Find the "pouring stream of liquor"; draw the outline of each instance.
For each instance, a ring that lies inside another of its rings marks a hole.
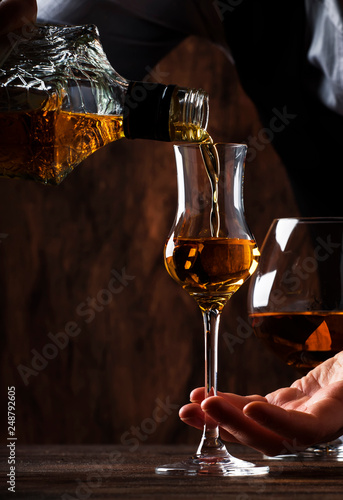
[[[200,148],[202,156],[211,187],[212,195],[212,200],[210,218],[210,225],[211,237],[219,237],[220,223],[218,197],[218,185],[220,170],[220,165],[219,158],[216,146],[213,142],[212,138],[209,136],[206,142],[200,143]]]

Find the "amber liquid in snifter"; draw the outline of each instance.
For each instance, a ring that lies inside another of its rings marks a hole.
[[[332,357],[343,349],[343,312],[321,312],[306,311],[293,313],[281,312],[261,313],[251,314],[252,325],[256,334],[269,348],[289,365],[294,367],[303,373],[306,373],[323,362]]]

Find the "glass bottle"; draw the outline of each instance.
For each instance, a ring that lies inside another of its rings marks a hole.
[[[104,145],[124,137],[170,141],[200,142],[208,137],[206,130],[208,118],[208,96],[204,91],[154,83],[129,81],[117,74],[108,61],[100,43],[97,29],[94,25],[76,26],[61,26],[37,24],[26,36],[9,37],[5,46],[0,47],[0,176],[27,178],[50,184],[59,184],[77,164]]]

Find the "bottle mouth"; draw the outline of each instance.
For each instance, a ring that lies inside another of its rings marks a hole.
[[[191,123],[199,127],[204,130],[208,129],[207,128],[209,115],[209,97],[207,93],[201,89],[188,89],[180,88],[178,91],[179,98],[182,98],[181,95],[184,94],[184,105],[182,108],[182,115],[181,119],[183,123]]]
[[[126,95],[123,117],[124,135],[128,138],[142,138],[166,141],[201,142],[201,138],[208,124],[209,106],[208,94],[202,90],[183,88],[173,85],[154,84],[143,82],[130,82]]]

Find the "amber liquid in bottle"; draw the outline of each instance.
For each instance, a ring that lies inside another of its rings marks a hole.
[[[102,48],[97,28],[92,25],[73,26],[39,23],[30,27],[30,36],[25,42],[19,33],[16,44],[7,38],[0,46],[0,176],[27,178],[50,184],[58,184],[84,159],[108,143],[122,138],[173,141],[201,142],[208,122],[208,94],[202,90],[150,82],[128,80],[119,75],[110,64]]]
[[[0,174],[10,177],[19,177],[26,178],[49,184],[58,184],[81,162],[91,154],[109,143],[124,138],[123,121],[122,116],[103,116],[89,113],[85,114],[67,112],[59,110],[36,110],[28,112],[8,112],[0,113]],[[171,141],[202,142],[209,137],[205,130],[192,124],[173,123],[171,127]]]
[[[81,114],[52,110],[39,110],[28,112],[10,112],[0,113],[0,156],[1,174],[8,176],[27,178],[46,183],[59,184],[77,164],[104,145],[123,137],[122,117],[112,116],[101,116],[94,114]]]
[[[313,368],[343,350],[343,312],[314,312],[305,311],[303,312],[283,312],[259,313],[251,315],[252,325],[256,334],[269,348],[289,365],[293,366],[303,373],[306,373]]]

